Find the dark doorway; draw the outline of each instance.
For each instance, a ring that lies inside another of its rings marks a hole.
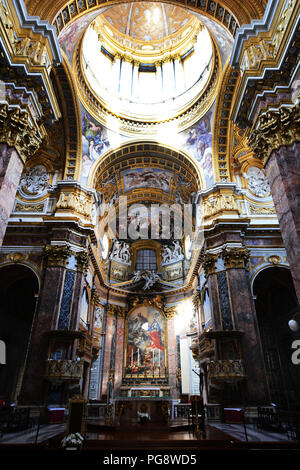
[[[300,408],[300,369],[298,365],[294,365],[291,360],[292,351],[291,347],[292,343],[299,335],[299,333],[294,333],[289,329],[288,322],[291,317],[290,313],[298,304],[291,275],[288,269],[277,267],[266,269],[259,273],[254,282],[253,291],[256,298],[255,303],[259,328],[262,342],[266,370],[270,393],[271,402],[281,408],[295,410]]]
[[[33,319],[36,301],[36,297],[39,288],[37,278],[33,271],[21,265],[10,265],[0,269],[0,338],[6,343],[6,365],[0,365],[0,398],[4,398],[8,403],[16,400],[20,388]]]

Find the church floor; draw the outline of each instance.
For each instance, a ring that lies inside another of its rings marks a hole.
[[[197,436],[188,430],[169,430],[161,428],[154,429],[148,428],[144,425],[124,429],[120,428],[113,430],[108,429],[91,430],[87,429],[85,447],[87,450],[98,449],[125,449],[152,448],[184,448],[207,447],[214,446],[224,448],[240,447],[244,442],[253,443],[268,444],[276,443],[281,446],[285,446],[294,447],[297,443],[288,440],[287,435],[264,431],[259,431],[252,425],[246,425],[246,435],[243,425],[239,424],[225,424],[217,422],[206,425],[205,436],[202,432]],[[40,447],[46,444],[52,448],[59,447],[59,442],[66,429],[66,424],[50,424],[48,425],[42,425],[38,431],[36,427],[21,432],[4,434],[0,439],[0,449],[7,446],[28,445],[34,445],[36,442]]]

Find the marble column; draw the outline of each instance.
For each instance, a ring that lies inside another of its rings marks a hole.
[[[4,143],[0,143],[0,248],[2,245],[5,234],[9,217],[13,208],[13,206],[24,164],[14,147],[10,147]]]
[[[235,350],[235,356],[231,357],[228,347],[230,342],[235,345],[240,344],[242,358],[247,379],[246,396],[241,398],[241,402],[246,401],[248,405],[263,405],[268,403],[268,391],[261,342],[257,322],[255,308],[251,293],[249,274],[247,270],[248,251],[243,247],[223,250],[221,254],[207,254],[203,263],[208,281],[209,294],[211,303],[213,331],[217,331],[215,359],[219,360],[238,359],[239,352]],[[219,257],[223,258],[224,268],[216,271],[216,263]]]
[[[250,280],[247,265],[250,254],[248,250],[244,248],[224,249],[222,255],[226,269],[228,294],[229,294],[229,303],[232,314],[232,329],[243,332],[241,339],[242,357],[247,378],[247,393],[246,400],[248,405],[256,405],[268,403],[268,390],[261,342],[256,315],[255,307],[251,292]]]
[[[36,313],[33,325],[31,340],[23,382],[19,399],[20,404],[40,405],[44,403],[46,396],[46,383],[43,379],[46,368],[46,361],[48,356],[49,340],[47,333],[56,328],[61,307],[61,300],[63,288],[65,280],[65,268],[67,260],[70,254],[69,248],[64,246],[56,247],[50,246],[46,254],[48,260],[41,286]]]
[[[175,78],[176,92],[177,94],[181,94],[184,90],[184,75],[183,66],[180,55],[178,55],[174,58],[175,72]]]
[[[300,142],[295,142],[294,144],[280,147],[278,150],[273,150],[267,162],[265,169],[269,182],[274,203],[281,231],[282,237],[290,266],[292,276],[299,303],[300,305]]]
[[[173,398],[177,398],[178,394],[177,387],[177,348],[175,330],[175,309],[171,307],[172,308],[166,308],[167,324],[167,331],[168,351],[167,349],[168,355],[168,365],[169,379],[170,393]]]
[[[115,324],[114,323],[115,318],[114,309],[108,308],[113,306],[109,305],[107,307],[107,314],[106,325],[105,340],[104,353],[103,370],[102,391],[101,395],[107,395],[108,389],[108,384],[110,376],[112,345],[112,341],[114,333],[114,328]]]
[[[132,64],[132,81],[131,96],[133,100],[138,100],[139,96],[139,62],[135,61]]]
[[[118,54],[116,54],[112,65],[112,82],[111,84],[112,90],[117,96],[119,93],[120,80],[121,68],[121,56]]]
[[[116,332],[116,341],[115,362],[114,385],[115,392],[117,393],[122,383],[123,371],[124,349],[124,341],[125,319],[125,313],[121,311],[122,312],[118,312]]]

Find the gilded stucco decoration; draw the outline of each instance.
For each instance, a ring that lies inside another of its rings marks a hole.
[[[300,110],[299,103],[291,108],[282,108],[277,111],[269,111],[260,117],[258,128],[253,131],[250,135],[249,140],[250,145],[255,153],[263,162],[265,164],[272,152],[278,150],[281,146],[290,145],[299,140],[300,138]]]
[[[60,246],[58,245],[47,245],[44,250],[43,256],[44,254],[44,256],[47,260],[49,266],[66,267],[69,258],[72,254],[72,252],[71,248],[67,245]]]
[[[222,257],[224,261],[226,268],[246,268],[250,257],[250,251],[246,248],[225,248],[222,252]]]

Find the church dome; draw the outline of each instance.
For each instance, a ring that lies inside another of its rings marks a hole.
[[[143,2],[142,4],[128,3],[109,8],[95,18],[86,30],[82,42],[80,54],[80,82],[103,108],[119,118],[154,124],[176,118],[197,102],[213,76],[215,79],[215,50],[209,31],[197,17],[183,8],[159,3]]]

